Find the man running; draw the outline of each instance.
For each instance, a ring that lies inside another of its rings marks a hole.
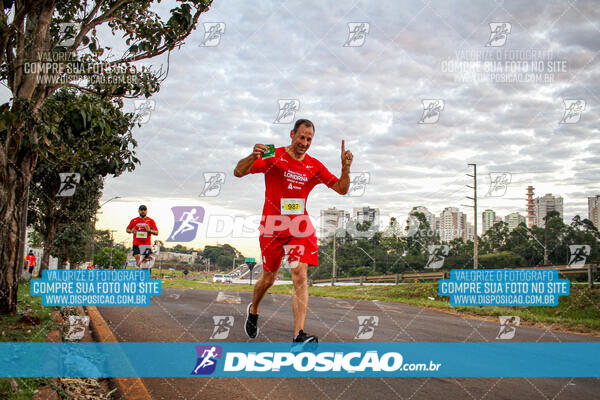
[[[284,248],[300,248],[294,261],[291,262],[294,291],[292,306],[294,317],[294,342],[317,342],[318,338],[303,331],[307,310],[308,300],[307,269],[308,265],[318,265],[318,251],[316,235],[306,209],[307,196],[317,184],[322,183],[342,195],[348,192],[350,181],[349,174],[353,156],[345,147],[343,139],[341,146],[342,175],[339,179],[332,174],[316,159],[306,154],[311,144],[315,131],[313,122],[305,119],[298,119],[290,133],[291,142],[289,146],[276,148],[274,156],[260,157],[270,149],[265,144],[256,144],[251,155],[239,161],[234,171],[235,177],[242,177],[251,173],[265,173],[265,200],[261,222],[259,240],[262,254],[263,272],[261,279],[255,285],[252,303],[248,304],[245,331],[250,338],[255,338],[258,333],[258,322],[259,305],[267,291],[273,284],[285,252]]]
[[[28,260],[28,271],[26,271],[30,274],[32,274],[35,266],[36,258],[32,250],[31,249],[26,257],[27,262]]]
[[[155,221],[147,216],[147,207],[144,205],[139,205],[139,217],[132,219],[127,227],[126,231],[133,234],[133,254],[136,260],[136,264],[137,268],[141,268],[141,264],[145,261],[149,260],[152,252],[151,247],[151,235],[158,235],[158,230]]]

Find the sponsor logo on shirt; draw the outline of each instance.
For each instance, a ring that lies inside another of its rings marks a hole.
[[[297,181],[301,181],[305,182],[309,180],[308,179],[306,175],[304,174],[289,170],[284,172],[284,176],[289,179]]]

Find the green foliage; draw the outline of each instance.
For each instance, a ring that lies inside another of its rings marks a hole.
[[[69,260],[72,269],[79,264],[90,260],[91,244],[92,223],[73,223],[58,227],[58,234],[54,240],[52,252],[51,254],[59,259],[59,266],[63,264],[65,260]]]
[[[526,267],[528,266],[526,260],[521,256],[510,251],[502,251],[496,253],[484,254],[478,257],[479,264],[480,268],[511,268]]]
[[[171,252],[187,254],[192,254],[192,252],[196,251],[198,251],[192,248],[189,248],[180,244],[177,244],[177,245],[171,248],[161,245],[161,252]]]
[[[28,221],[42,237],[46,247],[52,254],[61,258],[61,263],[68,258],[72,262],[82,262],[85,258],[84,251],[91,241],[90,230],[94,216],[99,206],[98,202],[103,186],[103,178],[109,175],[118,176],[124,172],[133,170],[138,161],[133,150],[136,145],[130,130],[133,125],[133,116],[122,112],[117,103],[88,94],[78,94],[72,90],[63,89],[57,92],[48,99],[44,112],[47,121],[52,121],[57,134],[49,139],[49,151],[43,154],[38,162],[31,182]],[[56,197],[60,184],[59,172],[77,172],[82,177],[72,197]]]
[[[104,247],[94,255],[94,264],[104,268],[108,268],[111,264],[111,247]],[[126,256],[125,252],[113,247],[112,252],[112,265],[114,269],[122,269],[126,260]]]
[[[508,226],[505,222],[498,222],[489,229],[485,233],[480,239],[479,248],[481,252],[486,253],[491,253],[502,250],[506,244],[506,241],[509,235],[509,231]]]
[[[207,245],[202,252],[201,255],[204,259],[209,259],[211,264],[211,265],[215,265],[220,269],[229,269],[231,268],[234,257],[236,261],[236,265],[239,265],[243,260],[244,257],[237,249],[227,244],[217,246]]]
[[[336,260],[338,277],[405,273],[423,271],[429,257],[428,246],[434,244],[440,244],[439,238],[430,231],[425,215],[415,211],[414,216],[418,221],[419,228],[410,237],[388,234],[394,230],[387,226],[385,238],[380,231],[370,238],[353,238],[349,235],[337,238]],[[505,222],[498,222],[479,241],[479,263],[482,268],[508,268],[529,267],[542,265],[545,230],[539,227],[527,228],[524,223],[510,232]],[[591,246],[591,253],[586,262],[600,262],[600,234],[590,221],[576,216],[570,225],[565,224],[558,215],[550,213],[548,219],[548,243],[549,263],[555,265],[564,265],[568,263],[568,246],[572,244],[587,244]],[[448,255],[444,261],[443,270],[458,268],[472,268],[474,243],[470,240],[465,242],[461,237],[446,243],[450,247]],[[332,277],[333,261],[333,237],[320,241],[319,248],[319,266],[309,269],[309,274],[312,279],[328,279]],[[363,248],[371,257],[376,258],[376,271],[372,269],[373,261],[357,247]]]

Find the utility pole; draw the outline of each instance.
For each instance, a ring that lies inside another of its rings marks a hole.
[[[334,231],[333,240],[333,253],[332,274],[332,285],[333,287],[337,278],[336,256],[336,250],[337,222],[336,225],[336,231]]]
[[[113,232],[115,232],[115,230],[110,230],[111,238],[111,243],[110,260],[109,267],[113,268],[113,255],[114,239]]]
[[[332,256],[333,254],[332,271],[332,286],[334,286],[337,278],[337,274],[336,253],[336,241],[337,231],[339,224],[339,213],[336,213],[335,225],[333,237],[333,251]],[[328,222],[333,222],[333,220],[328,220]]]
[[[94,265],[93,264],[95,245],[95,228],[97,217],[97,213],[100,208],[104,205],[113,200],[121,198],[120,196],[116,196],[106,201],[99,206],[98,209],[94,215],[93,225],[92,230],[91,250],[90,261],[90,265]],[[111,257],[112,255],[112,244],[111,246]],[[112,258],[111,260],[111,265],[112,263]]]
[[[547,226],[548,219],[548,215],[547,212],[544,218],[545,225],[544,230],[544,264],[545,266],[549,264],[548,261],[547,243],[548,239],[548,224]]]
[[[474,241],[473,266],[474,269],[478,269],[478,227],[477,220],[478,222],[477,203],[477,179],[476,164],[472,163],[467,164],[473,167],[473,174],[468,174],[466,175],[473,178],[473,186],[466,185],[467,187],[472,188],[474,192],[473,198],[468,196],[466,198],[473,200],[473,204],[474,216],[474,233],[473,237]]]
[[[375,233],[373,236],[373,273],[377,272],[376,271],[376,256],[375,249],[376,251],[375,240]]]

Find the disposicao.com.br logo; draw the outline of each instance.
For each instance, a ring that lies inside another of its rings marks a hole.
[[[405,363],[402,354],[392,351],[385,352],[376,350],[358,351],[324,351],[320,352],[312,351],[306,351],[297,353],[284,351],[228,351],[224,348],[221,357],[223,364],[221,372],[226,375],[243,376],[248,373],[253,373],[254,376],[263,375],[255,373],[262,373],[266,376],[271,376],[274,372],[292,376],[310,373],[320,376],[327,376],[331,374],[351,374],[394,373],[412,372],[416,371],[425,372],[439,372],[442,364],[432,361],[417,363]],[[199,354],[198,366],[206,359]],[[209,374],[215,371],[212,369]]]

